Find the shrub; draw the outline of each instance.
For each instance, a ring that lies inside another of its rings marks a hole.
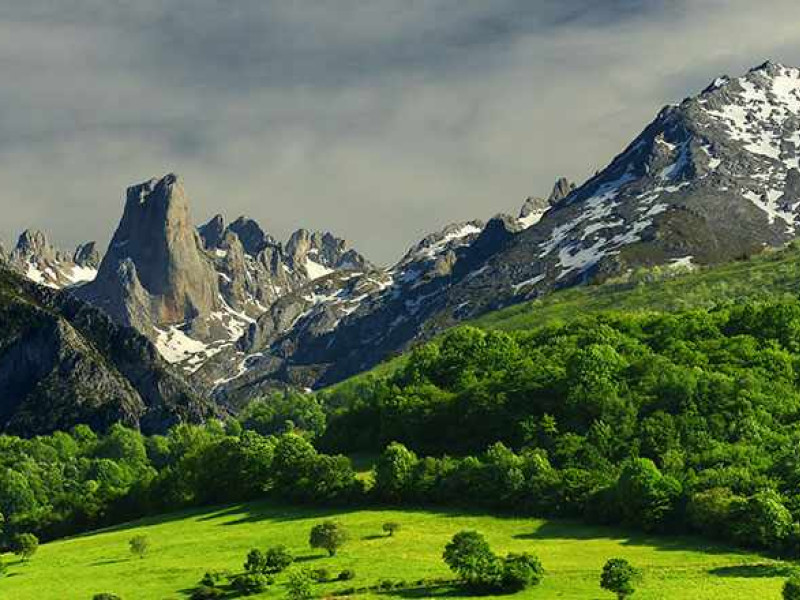
[[[340,581],[349,581],[355,579],[356,575],[355,571],[350,569],[345,569],[339,573],[337,579]]]
[[[251,549],[248,553],[246,560],[243,566],[245,571],[249,573],[263,573],[265,570],[265,556],[259,549]]]
[[[214,587],[222,582],[231,575],[226,571],[207,571],[201,580],[200,584],[209,587]]]
[[[129,545],[131,553],[143,559],[150,546],[150,542],[148,537],[140,534],[133,537],[129,540]]]
[[[292,564],[294,559],[290,552],[283,545],[274,547],[268,549],[264,555],[264,568],[265,572],[274,574],[282,572]]]
[[[201,585],[192,592],[191,596],[191,600],[216,600],[225,596],[225,592],[221,589],[215,586]]]
[[[306,600],[313,597],[313,579],[310,573],[306,570],[297,569],[289,573],[287,585],[288,595],[289,600]]]
[[[502,587],[504,591],[513,592],[517,592],[539,584],[544,574],[544,570],[539,559],[535,556],[527,553],[519,554],[510,553],[503,559],[503,566]]]
[[[121,600],[121,597],[116,594],[112,593],[99,593],[94,595],[92,600]]]
[[[22,558],[23,562],[28,560],[38,551],[39,541],[38,539],[33,533],[23,533],[15,536],[13,540],[12,547],[14,553]]]
[[[394,522],[388,522],[383,524],[382,528],[384,532],[386,532],[389,537],[393,536],[395,532],[399,531],[401,528],[401,524]]]
[[[800,576],[794,575],[788,579],[784,584],[782,591],[783,600],[800,600]]]
[[[267,577],[260,573],[247,573],[236,576],[231,582],[232,589],[239,594],[247,596],[257,594],[263,592],[269,584]]]
[[[443,554],[444,561],[461,579],[468,587],[476,591],[483,591],[499,589],[502,583],[503,574],[501,561],[491,550],[488,543],[482,535],[475,531],[462,531],[455,535],[447,545]]]
[[[348,535],[345,529],[339,524],[334,521],[326,521],[313,527],[310,534],[309,543],[312,548],[318,548],[325,549],[330,556],[334,556],[339,548],[347,541]]]
[[[318,568],[310,572],[313,580],[319,583],[323,583],[329,581],[331,577],[329,569],[323,568]]]
[[[618,595],[619,600],[623,600],[634,593],[634,584],[641,578],[640,572],[630,564],[627,560],[619,558],[612,558],[607,561],[602,571],[600,584],[602,588]]]
[[[392,581],[390,580],[383,580],[378,585],[379,589],[387,591],[393,589],[394,585]]]

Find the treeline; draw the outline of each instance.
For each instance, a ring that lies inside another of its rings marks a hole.
[[[28,440],[0,435],[0,511],[6,516],[6,537],[29,531],[46,538],[186,506],[263,498],[344,505],[371,503],[454,505],[512,510],[538,516],[567,516],[655,531],[687,531],[785,554],[800,555],[800,302],[750,304],[668,315],[607,315],[510,335],[463,327],[415,350],[399,371],[319,395],[286,394],[252,403],[236,420],[199,426],[179,425],[164,436],[144,437],[119,425],[99,436],[85,427]],[[373,485],[357,476],[346,454],[358,451],[379,453]]]
[[[234,420],[226,424],[214,422],[204,426],[178,425],[165,436],[144,437],[138,432],[116,424],[106,435],[98,436],[85,426],[79,426],[69,433],[61,432],[28,440],[0,435],[0,512],[4,517],[3,544],[7,546],[19,532],[34,532],[45,540],[142,516],[190,506],[265,498],[318,503],[354,503],[363,497],[363,489],[347,457],[319,454],[305,437],[292,432],[265,436],[255,431],[245,430]]]
[[[794,552],[797,545],[800,498],[800,303],[796,301],[741,305],[673,314],[609,314],[517,333],[487,332],[469,327],[453,330],[440,340],[415,349],[399,371],[321,394],[330,412],[321,447],[334,452],[376,451],[397,440],[422,457],[403,459],[404,475],[386,488],[398,500],[522,507],[534,514],[579,516],[599,522],[631,524],[649,530],[692,531],[744,545]],[[459,455],[466,458],[421,458],[427,456]]]

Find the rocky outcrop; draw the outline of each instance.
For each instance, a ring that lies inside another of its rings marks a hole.
[[[71,255],[55,248],[43,232],[36,230],[26,230],[20,235],[16,245],[6,261],[12,269],[41,285],[56,289],[60,289],[84,283],[96,277],[97,257],[92,255],[94,246],[93,242],[82,245]]]
[[[0,321],[4,324],[0,334],[0,430],[27,436],[68,429],[78,423],[88,424],[99,430],[118,421],[148,432],[162,432],[175,423],[186,421],[198,422],[217,413],[213,404],[202,399],[178,374],[174,373],[145,338],[129,329],[117,326],[104,314],[79,301],[69,294],[42,287],[27,281],[7,270],[0,269]]]
[[[200,237],[191,221],[188,200],[182,183],[177,176],[170,174],[159,180],[154,179],[128,188],[123,217],[113,237],[94,281],[78,291],[80,296],[101,307],[117,321],[146,333],[155,328],[183,323],[212,313],[220,307],[216,273],[212,261],[205,255]]]

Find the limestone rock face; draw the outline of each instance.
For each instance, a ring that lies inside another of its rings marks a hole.
[[[217,279],[212,262],[204,253],[201,238],[191,221],[188,200],[182,183],[176,175],[170,174],[159,180],[154,179],[128,188],[123,217],[114,235],[94,281],[80,290],[81,296],[100,305],[119,322],[142,327],[132,315],[136,311],[146,311],[146,321],[156,326],[179,324],[201,315],[208,315],[219,307]],[[129,304],[128,300],[134,297],[143,302],[144,306]]]

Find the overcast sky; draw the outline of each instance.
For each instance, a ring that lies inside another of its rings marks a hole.
[[[767,59],[800,66],[800,2],[793,0],[296,0],[0,0],[0,236],[8,243],[25,227],[42,228],[61,246],[96,238],[104,247],[120,217],[125,186],[172,171],[183,175],[198,224],[219,211],[230,220],[244,213],[282,240],[297,227],[331,230],[379,263],[392,262],[418,237],[449,222],[517,211],[526,195],[545,195],[558,175],[580,181],[603,166],[651,120],[661,106],[698,92],[720,73],[737,75]]]

